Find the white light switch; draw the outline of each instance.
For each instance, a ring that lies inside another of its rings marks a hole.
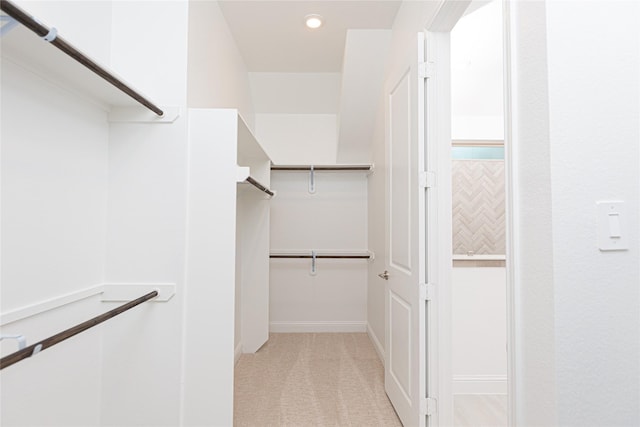
[[[609,213],[608,215],[609,221],[609,237],[614,238],[620,238],[621,236],[620,221],[619,216],[620,218],[620,214],[617,212],[613,213]]]
[[[625,235],[625,224],[626,219],[624,202],[620,201],[610,201],[608,202],[602,201],[597,203],[598,209],[598,234],[599,248],[601,251],[624,250],[628,249],[627,239]]]

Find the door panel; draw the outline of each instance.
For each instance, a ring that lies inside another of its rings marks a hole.
[[[424,78],[419,77],[418,66],[424,59],[424,34],[419,34],[417,44],[407,52],[404,62],[391,77],[386,87],[387,99],[387,161],[386,176],[387,182],[386,235],[388,274],[385,290],[385,389],[404,426],[425,426],[425,416],[421,409],[426,396],[425,301],[421,300],[420,285],[425,279],[425,235],[424,231],[425,215],[425,189],[419,186],[420,171],[424,171],[423,145],[424,139]]]
[[[409,274],[411,269],[411,243],[410,239],[411,225],[410,216],[411,208],[411,175],[409,165],[409,147],[407,143],[410,139],[411,125],[410,114],[411,110],[410,101],[410,84],[411,70],[407,69],[405,73],[392,91],[389,98],[390,134],[389,144],[390,148],[390,171],[389,175],[390,185],[389,203],[390,207],[390,264],[397,268],[402,269]]]
[[[389,364],[390,373],[402,392],[403,396],[409,405],[411,404],[411,365],[410,361],[411,355],[409,350],[411,346],[411,304],[405,301],[397,294],[390,292],[390,305],[389,310],[391,331],[390,338],[390,346],[391,351],[390,355]]]

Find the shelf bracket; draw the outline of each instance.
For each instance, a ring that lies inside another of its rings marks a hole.
[[[57,29],[55,27],[51,27],[49,30],[49,32],[45,35],[41,37],[42,39],[43,40],[50,43],[56,40],[58,33]]]
[[[316,192],[315,181],[315,170],[313,165],[310,166],[309,185],[309,192],[310,194],[314,194]]]
[[[0,341],[6,339],[14,339],[17,341],[19,350],[21,350],[25,348],[27,344],[27,341],[25,336],[20,334],[2,334],[4,335],[0,335]]]
[[[135,106],[136,107],[113,107],[109,113],[108,120],[111,123],[174,123],[180,116],[181,111],[179,107],[170,107],[172,106],[163,107],[164,114],[161,117],[147,109],[148,108]]]
[[[315,276],[317,272],[316,267],[316,252],[312,250],[311,255],[312,255],[311,270],[310,274],[313,276]]]

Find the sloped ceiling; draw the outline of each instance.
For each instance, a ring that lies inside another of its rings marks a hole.
[[[335,115],[335,136],[326,141],[328,150],[332,146],[336,162],[367,162],[369,158],[372,133],[388,44],[390,30],[401,3],[401,0],[313,1],[302,0],[284,1],[246,1],[219,1],[220,6],[249,72],[252,95],[256,114]],[[311,30],[304,26],[304,17],[310,14],[319,14],[325,18],[322,28]]]
[[[251,1],[237,0],[219,2],[222,11],[250,72],[320,73],[325,72],[341,72],[342,67],[347,29],[390,29],[401,2],[397,0],[362,1],[310,1],[304,0],[282,1]],[[321,28],[314,30],[307,29],[304,24],[304,17],[310,14],[318,14],[324,16],[324,24]]]

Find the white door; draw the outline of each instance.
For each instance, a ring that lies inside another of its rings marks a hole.
[[[425,213],[424,134],[424,78],[420,69],[424,59],[424,34],[420,33],[415,46],[407,52],[404,63],[397,68],[385,89],[387,96],[387,162],[386,237],[388,270],[385,293],[385,389],[404,426],[425,426],[427,409],[426,390],[426,348],[425,295],[421,293],[425,279]]]

